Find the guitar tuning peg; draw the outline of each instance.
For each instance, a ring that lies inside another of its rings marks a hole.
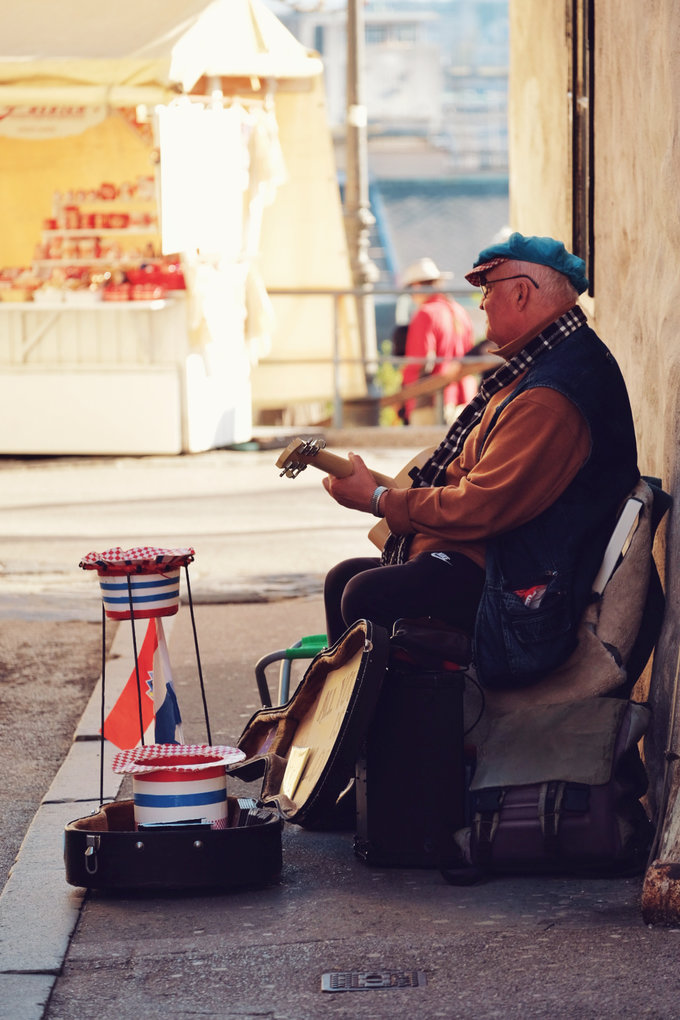
[[[302,462],[294,462],[292,463],[287,463],[280,473],[279,477],[288,477],[293,479],[297,477],[301,471],[302,471],[308,466]]]
[[[326,441],[322,438],[317,438],[306,441],[302,452],[307,456],[313,456],[322,450],[326,447]]]

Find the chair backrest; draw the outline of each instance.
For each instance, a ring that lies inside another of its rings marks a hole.
[[[627,552],[638,525],[640,514],[644,505],[642,500],[637,496],[630,496],[624,504],[609,542],[606,548],[600,568],[594,580],[592,588],[593,594],[599,597],[603,595],[605,588],[621,559]]]
[[[633,646],[626,661],[627,685],[627,694],[629,694],[649,661],[661,631],[666,605],[665,595],[654,557],[650,555],[650,577],[642,617]],[[672,504],[672,496],[663,490],[660,479],[643,475],[643,480],[648,484],[652,492],[653,500],[651,515],[651,543],[653,544],[657,529]]]

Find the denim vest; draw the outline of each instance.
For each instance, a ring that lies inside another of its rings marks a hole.
[[[625,384],[613,356],[590,328],[584,325],[552,350],[544,353],[506,400],[501,403],[484,438],[484,444],[492,438],[493,428],[502,410],[521,393],[535,387],[549,387],[563,394],[577,406],[587,422],[591,440],[589,458],[562,495],[546,510],[526,524],[488,541],[485,585],[476,620],[474,640],[474,659],[480,682],[493,690],[530,685],[566,660],[577,644],[577,626],[592,595],[592,586],[621,504],[639,478],[634,424]],[[539,605],[525,605],[526,596],[515,594],[537,586],[547,586]]]

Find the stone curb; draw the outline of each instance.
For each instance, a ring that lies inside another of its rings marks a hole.
[[[102,677],[100,677],[76,729],[72,744],[30,825],[0,897],[0,1020],[38,1020],[42,1017],[55,981],[61,970],[87,891],[70,886],[65,880],[63,854],[64,828],[68,822],[98,810],[100,788],[100,729]],[[118,626],[106,664],[106,712],[113,705],[130,674],[133,657],[131,627]],[[116,749],[108,744],[104,746],[103,800],[115,799],[123,779],[110,770]],[[166,635],[171,631],[171,617],[165,624]]]

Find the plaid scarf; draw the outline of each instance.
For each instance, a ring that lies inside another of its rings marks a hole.
[[[476,396],[463,409],[450,428],[446,436],[422,468],[412,473],[413,480],[411,488],[430,487],[445,484],[446,467],[461,453],[466,438],[481,419],[491,396],[504,388],[533,365],[543,354],[555,348],[566,338],[586,323],[586,316],[578,306],[574,306],[550,324],[515,355],[483,382]],[[383,565],[405,563],[408,557],[413,535],[395,535],[390,532],[384,547],[381,560]]]

